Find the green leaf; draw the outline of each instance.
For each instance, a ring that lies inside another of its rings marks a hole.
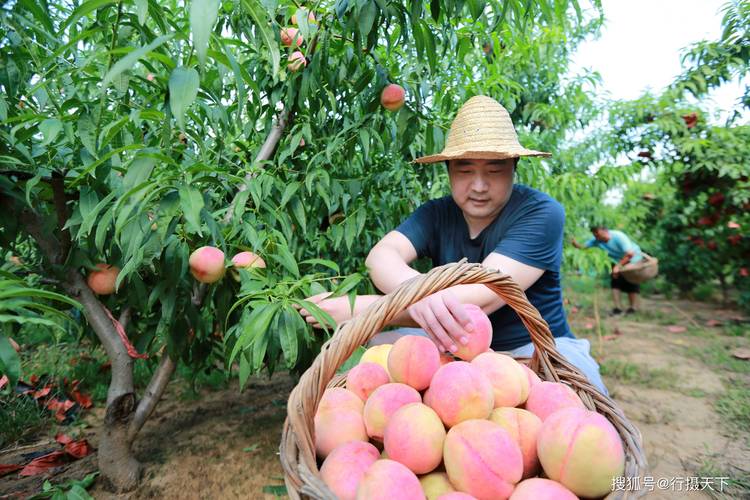
[[[265,334],[273,317],[280,306],[280,303],[263,303],[254,309],[240,324],[241,332],[239,337],[233,348],[229,361],[230,367],[238,353],[251,346],[258,337]]]
[[[81,18],[98,9],[111,4],[116,3],[115,0],[88,0],[80,5],[74,10],[60,29],[61,32]]]
[[[360,273],[356,273],[346,277],[332,292],[332,297],[341,296],[352,290],[362,281],[363,277]]]
[[[190,12],[190,21],[192,32],[192,37],[197,56],[201,66],[205,64],[208,45],[210,37],[214,24],[216,23],[218,11],[220,5],[218,0],[192,0]]]
[[[300,262],[299,264],[322,265],[331,269],[338,273],[340,272],[339,267],[335,262],[329,260],[317,258],[311,258]]]
[[[174,34],[169,34],[160,36],[147,45],[134,50],[119,60],[112,66],[104,77],[102,83],[102,92],[106,91],[107,88],[114,78],[124,71],[129,69],[140,59],[147,54],[160,46],[167,41],[173,38]]]
[[[278,262],[292,274],[293,276],[298,277],[300,276],[299,270],[296,262],[293,256],[285,244],[279,244],[277,247],[277,253],[269,255],[270,257]]]
[[[280,202],[279,208],[283,208],[286,204],[297,191],[301,185],[297,180],[286,185],[285,189]]]
[[[285,360],[287,368],[291,368],[296,364],[298,356],[298,340],[296,324],[293,315],[299,316],[299,313],[294,309],[287,306],[282,309],[281,313],[277,315],[276,330]]]
[[[303,204],[297,196],[291,202],[292,211],[297,221],[300,225],[303,233],[307,233],[307,226],[306,217]]]
[[[148,14],[148,0],[135,0],[136,7],[136,11],[138,19],[139,24],[144,25]]]
[[[367,1],[361,10],[358,21],[360,35],[364,40],[372,29],[375,18],[377,15],[378,8],[374,1]]]
[[[3,374],[7,376],[10,382],[10,387],[14,389],[21,374],[21,368],[20,359],[7,337],[0,333],[0,374]]]
[[[194,101],[196,99],[200,83],[200,78],[198,73],[194,68],[178,67],[172,71],[169,80],[169,95],[170,109],[176,120],[179,127],[184,130],[184,117],[187,110]]]
[[[39,128],[45,138],[41,145],[46,145],[53,141],[57,136],[62,129],[62,122],[58,119],[51,118],[43,121],[39,126]]]
[[[271,29],[271,20],[267,14],[268,11],[261,6],[257,0],[242,0],[242,4],[250,15],[265,44],[267,45],[268,53],[271,57],[272,67],[272,73],[275,80],[279,72],[280,64],[280,51],[273,32]]]
[[[239,361],[239,381],[240,391],[242,391],[248,379],[252,372],[252,367],[245,354],[240,354]]]
[[[78,119],[77,126],[77,134],[81,142],[92,156],[96,157],[97,154],[95,140],[95,124],[89,115],[85,114]]]
[[[336,327],[336,322],[330,315],[315,304],[309,301],[297,299],[291,299],[292,302],[307,310],[324,329],[328,330]]]
[[[121,192],[127,192],[144,182],[148,179],[156,163],[156,159],[152,157],[143,155],[138,155],[130,164],[123,178],[121,188]]]
[[[204,206],[204,201],[200,192],[195,187],[184,184],[179,187],[179,193],[180,203],[185,219],[192,231],[200,235],[202,234],[201,231],[200,214],[201,210]]]

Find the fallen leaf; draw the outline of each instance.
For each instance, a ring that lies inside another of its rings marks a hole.
[[[737,223],[733,221],[731,221],[727,223],[727,227],[731,229],[739,229],[741,228],[740,224]]]
[[[39,390],[32,392],[32,397],[37,400],[45,397],[51,392],[52,386],[48,385]]]
[[[71,393],[74,399],[82,408],[87,409],[92,407],[93,405],[91,397],[80,392],[74,389]]]
[[[671,333],[683,333],[687,331],[687,328],[683,326],[677,325],[671,325],[667,327],[667,330]]]
[[[594,323],[590,322],[588,322],[584,324],[584,329],[589,330],[593,329],[594,327]]]
[[[616,335],[607,335],[602,337],[604,341],[609,341],[617,339],[619,337]]]
[[[0,377],[0,391],[9,381],[7,375],[2,375],[4,376]]]
[[[744,348],[737,348],[732,351],[732,356],[738,359],[745,360],[750,360],[750,349]]]
[[[705,323],[705,326],[712,327],[717,327],[722,326],[723,323],[721,321],[713,319],[709,320],[708,319]]]
[[[613,331],[613,335],[614,335],[618,336],[622,334],[618,327],[614,327]]]
[[[73,438],[72,438],[67,435],[62,433],[58,433],[55,437],[55,441],[59,443],[59,444],[66,445],[69,443],[74,441]]]
[[[0,464],[0,477],[9,474],[18,470],[23,469],[23,465],[15,464]]]
[[[84,439],[77,441],[73,441],[66,444],[64,448],[64,451],[73,457],[79,459],[84,457],[92,453],[91,445]]]
[[[45,472],[50,469],[64,465],[68,461],[67,454],[63,451],[55,451],[53,452],[33,460],[23,468],[19,474],[21,476],[31,476]]]
[[[579,308],[575,306],[574,306],[570,309],[570,313],[573,314],[575,314],[579,312]]]
[[[29,381],[32,386],[36,386],[39,380],[39,378],[37,375],[33,374],[32,374],[29,380]]]

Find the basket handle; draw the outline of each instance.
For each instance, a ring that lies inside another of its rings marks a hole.
[[[296,436],[301,458],[307,463],[302,464],[309,470],[317,470],[312,432],[314,415],[323,393],[338,370],[359,346],[363,345],[379,332],[398,314],[425,297],[449,287],[462,284],[485,284],[507,303],[518,315],[530,334],[535,350],[530,364],[532,369],[543,374],[545,380],[561,381],[560,374],[565,373],[565,379],[575,381],[574,385],[592,387],[586,378],[557,351],[551,331],[534,306],[530,304],[525,294],[509,275],[488,269],[476,263],[468,263],[464,260],[434,268],[430,272],[415,277],[403,283],[391,293],[384,296],[359,315],[339,325],[331,339],[326,342],[311,366],[303,375],[289,396],[287,424],[291,426]],[[582,389],[577,391],[590,410],[597,406],[587,391]],[[297,470],[287,471],[293,482],[302,484]]]

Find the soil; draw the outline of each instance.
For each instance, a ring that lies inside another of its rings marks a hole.
[[[750,478],[750,438],[730,425],[716,410],[715,402],[726,390],[730,380],[750,386],[750,370],[739,373],[721,370],[685,353],[685,348],[709,349],[713,335],[721,335],[718,329],[704,328],[702,334],[668,332],[666,321],[688,326],[703,325],[708,318],[728,322],[738,316],[737,312],[706,304],[651,299],[645,302],[642,313],[635,316],[616,317],[602,316],[600,323],[601,337],[597,334],[595,317],[590,307],[570,316],[571,323],[576,334],[590,339],[593,353],[601,363],[632,363],[650,370],[659,376],[649,381],[604,376],[611,395],[641,432],[650,469],[649,475],[655,479],[719,476]],[[146,468],[140,489],[126,495],[112,495],[98,482],[88,491],[97,499],[183,498],[276,498],[273,488],[283,484],[283,475],[278,456],[278,445],[285,414],[286,397],[295,383],[290,376],[282,373],[269,378],[255,378],[241,394],[235,384],[224,390],[203,390],[197,398],[186,398],[187,390],[181,383],[172,383],[136,442],[135,452]],[[0,498],[5,494],[21,497],[38,490],[43,478],[18,479],[11,474],[0,481]],[[712,498],[709,491],[690,492],[656,488],[645,498]],[[81,477],[97,468],[92,455],[77,466],[54,477],[55,481]],[[713,498],[747,498],[748,489],[738,489],[739,493],[714,493]],[[750,347],[750,334],[731,338],[737,347]],[[102,410],[94,410],[86,417],[93,427],[102,419]],[[0,463],[6,463],[10,453],[0,453]],[[96,446],[96,434],[92,431],[87,437]]]

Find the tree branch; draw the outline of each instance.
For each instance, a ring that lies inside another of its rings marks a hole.
[[[63,175],[55,170],[52,174],[51,184],[53,191],[53,199],[55,208],[57,215],[58,228],[60,232],[60,247],[61,259],[64,261],[67,257],[71,243],[71,238],[69,230],[64,228],[68,219],[67,198],[65,192]]]
[[[176,364],[166,351],[162,356],[160,363],[157,369],[154,373],[144,393],[143,397],[138,404],[133,419],[130,423],[128,431],[128,440],[132,441],[140,430],[153,411],[156,405],[162,396],[175,369]]]

